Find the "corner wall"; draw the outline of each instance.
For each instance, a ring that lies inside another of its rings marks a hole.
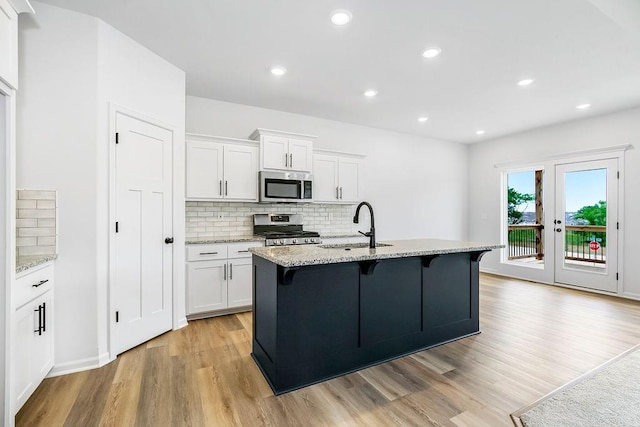
[[[173,308],[180,318],[184,318],[184,251],[180,247],[184,239],[184,106],[185,80],[183,72],[132,40],[96,18],[34,1],[35,14],[20,20],[20,79],[23,84],[18,99],[18,186],[22,188],[50,188],[58,191],[59,239],[59,256],[56,262],[55,359],[52,375],[95,367],[108,361],[109,329],[108,297],[109,261],[109,147],[113,137],[110,120],[111,108],[116,105],[166,124],[175,130],[174,138],[174,200],[181,201],[174,204],[174,236],[179,243],[175,248],[174,282],[178,297]]]
[[[319,136],[314,144],[315,148],[364,154],[362,181],[362,199],[371,202],[375,210],[376,232],[379,240],[390,239],[438,238],[466,240],[467,230],[467,207],[468,197],[467,152],[469,146],[296,114],[196,97],[188,96],[186,108],[187,114],[187,132],[246,139],[258,127]]]
[[[471,240],[498,242],[500,238],[501,199],[501,170],[494,168],[496,164],[518,160],[534,163],[539,159],[560,154],[630,144],[635,147],[625,153],[624,178],[624,221],[621,225],[621,231],[624,242],[623,253],[621,258],[623,265],[622,276],[624,287],[622,295],[640,299],[640,265],[635,260],[640,259],[640,246],[635,242],[640,234],[640,200],[636,197],[640,174],[640,107],[608,115],[585,119],[547,127],[472,145],[469,152],[469,232]],[[501,264],[499,251],[493,251],[482,258],[482,271],[528,278],[536,272],[527,271],[525,267],[514,267]],[[530,278],[553,283],[553,272],[549,271],[538,277]],[[545,199],[554,196],[545,194]]]

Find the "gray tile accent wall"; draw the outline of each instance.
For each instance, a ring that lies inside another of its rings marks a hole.
[[[17,256],[52,255],[57,253],[57,195],[55,190],[17,190],[16,219],[17,236],[16,240]]]
[[[302,214],[305,230],[316,231],[322,235],[333,234],[347,234],[352,232],[352,205],[314,204],[269,204],[226,202],[200,201],[186,201],[186,238],[196,240],[220,239],[247,236],[253,233],[253,213],[264,213],[289,214],[293,213]]]

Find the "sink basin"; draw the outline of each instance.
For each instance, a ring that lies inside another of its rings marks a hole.
[[[362,248],[368,248],[370,243],[345,243],[343,244],[334,244],[320,245],[321,248],[326,249],[341,249],[348,250]],[[375,248],[382,247],[392,246],[391,244],[381,243],[377,243]]]

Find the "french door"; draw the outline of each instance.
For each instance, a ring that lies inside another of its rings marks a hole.
[[[555,282],[604,291],[613,292],[617,291],[618,203],[618,159],[602,160],[556,165],[555,169],[556,181],[555,186],[556,192],[554,224],[555,266]]]

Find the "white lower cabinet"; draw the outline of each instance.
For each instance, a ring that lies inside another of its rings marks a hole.
[[[52,368],[54,363],[53,316],[54,305],[53,288],[53,265],[49,264],[17,278],[16,286],[28,286],[36,290],[41,287],[43,292],[27,302],[17,301],[13,319],[12,372],[12,388],[13,414],[17,413]]]
[[[204,313],[210,313],[211,315],[224,314],[228,311],[238,311],[239,306],[249,308],[252,304],[252,260],[249,247],[262,246],[262,241],[222,244],[188,245],[187,250],[187,315],[200,315]]]

